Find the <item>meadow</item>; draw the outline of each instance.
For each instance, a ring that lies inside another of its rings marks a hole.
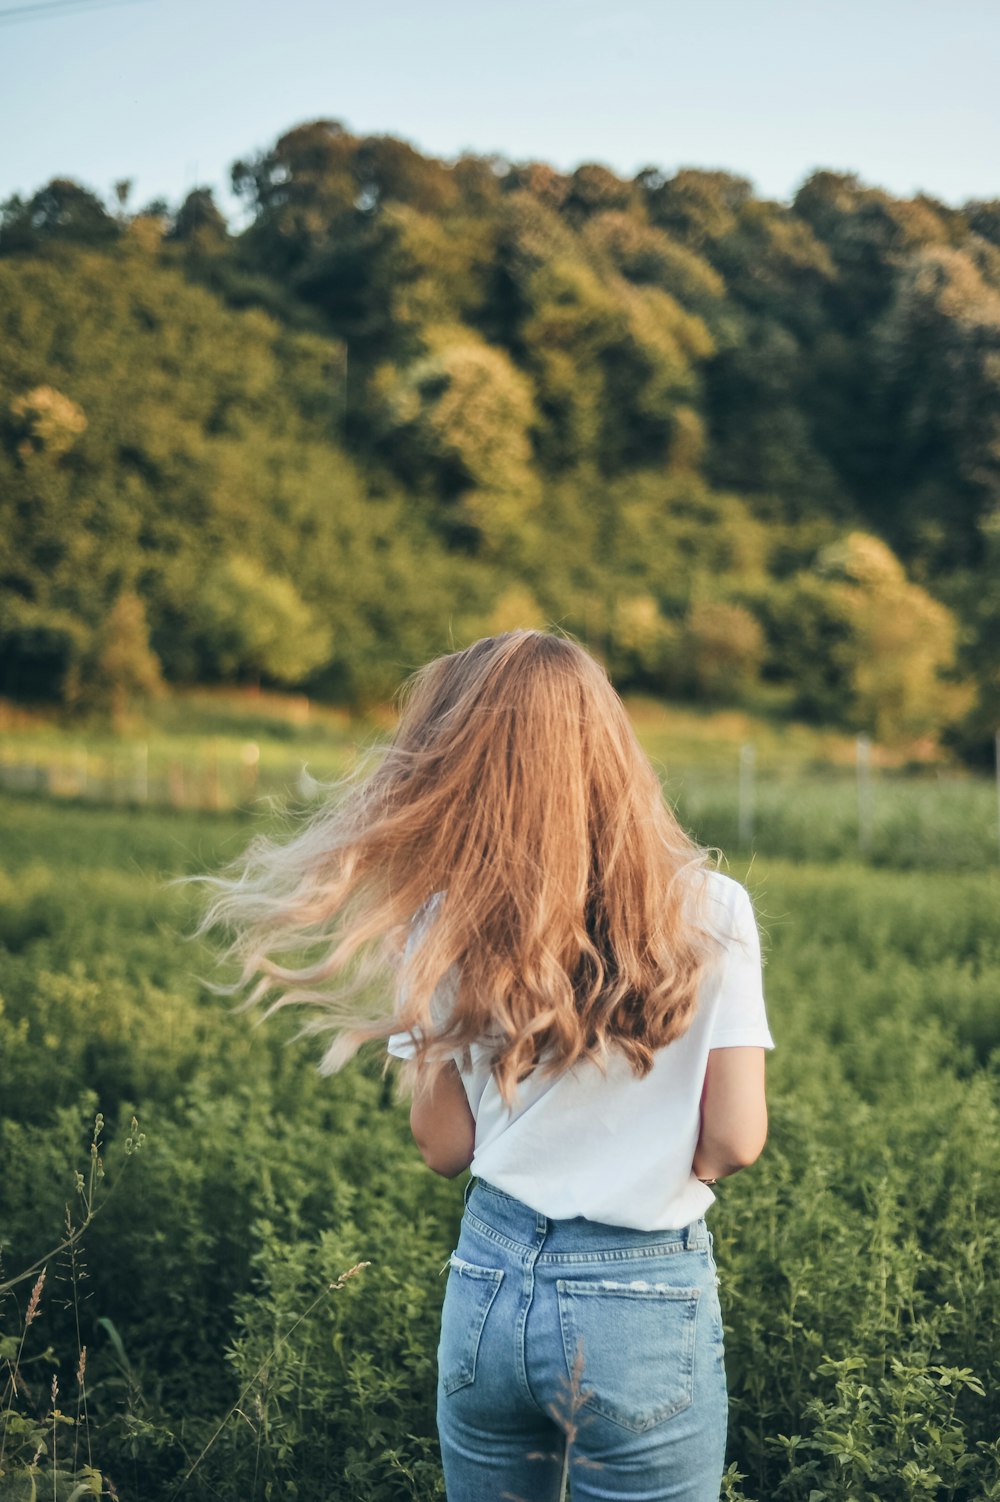
[[[756,855],[809,861],[862,857],[866,863],[892,869],[980,870],[999,863],[997,785],[949,760],[934,744],[868,745],[864,782],[858,777],[859,738],[842,730],[789,720],[785,705],[762,702],[752,708],[718,708],[625,695],[630,715],[681,820],[705,842],[744,860]],[[179,691],[149,703],[124,734],[85,724],[72,730],[0,699],[0,790],[112,807],[221,812],[256,818],[267,798],[310,797],[310,781],[341,777],[382,737],[393,716],[384,708],[361,717],[296,696],[219,687]]]
[[[318,1041],[294,1039],[298,1018],[254,1026],[208,990],[212,951],[188,941],[197,892],[164,885],[169,876],[213,869],[280,813],[104,808],[28,796],[0,796],[4,832],[0,895],[0,1284],[12,1283],[0,1304],[0,1498],[108,1496],[127,1501],[431,1502],[444,1497],[432,1429],[436,1320],[462,1205],[462,1183],[437,1180],[419,1161],[377,1050],[331,1080],[317,1074]],[[881,794],[869,861],[859,863],[850,810],[817,841],[821,797],[777,777],[758,788],[755,846],[729,866],[752,890],[765,942],[767,1000],[778,1048],[769,1061],[770,1141],[758,1165],[722,1185],[710,1216],[721,1274],[732,1407],[726,1496],[764,1502],[980,1502],[999,1497],[1000,1141],[1000,906],[991,787],[983,783],[898,779]],[[698,835],[735,851],[733,813],[702,766],[668,791]]]

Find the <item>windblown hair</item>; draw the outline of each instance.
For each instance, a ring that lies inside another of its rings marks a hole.
[[[261,836],[222,875],[198,877],[216,892],[195,931],[200,935],[221,924],[232,938],[223,958],[241,961],[240,980],[215,989],[234,995],[259,976],[243,1008],[266,1002],[265,1016],[293,1001],[321,1004],[304,1032],[335,1031],[320,1068],[333,1072],[366,1040],[406,1031],[414,1036],[418,1079],[429,1080],[450,1056],[476,1042],[492,1045],[494,1076],[506,1102],[536,1067],[555,1075],[585,1059],[604,1067],[608,1050],[619,1050],[639,1076],[649,1073],[655,1052],[682,1035],[692,1019],[702,972],[718,951],[698,916],[707,855],[687,837],[670,810],[620,700],[601,666],[571,638],[518,629],[433,660],[406,685],[399,727],[375,768],[349,778],[297,835],[284,842]],[[394,1010],[376,1016],[364,998],[389,964],[396,972]],[[319,942],[324,950],[315,963],[280,964],[278,958]]]

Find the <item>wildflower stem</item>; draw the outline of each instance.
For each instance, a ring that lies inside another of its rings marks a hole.
[[[2,1473],[2,1466],[9,1424],[14,1398],[17,1394],[17,1374],[28,1328],[36,1317],[47,1268],[43,1266],[32,1290],[18,1347],[12,1364],[8,1363],[9,1374],[7,1388],[9,1392],[9,1400],[3,1415],[3,1425],[0,1434],[0,1473]]]
[[[568,1489],[570,1446],[570,1440],[567,1434],[564,1449],[559,1492],[560,1502],[566,1502]]]
[[[328,1293],[340,1290],[349,1279],[372,1264],[363,1260],[340,1275],[336,1281],[325,1286],[311,1303],[297,1318],[283,1335],[279,1337],[244,1387],[234,1403],[220,1421],[209,1439],[197,1457],[171,1493],[168,1502],[184,1488],[215,1443],[234,1414],[242,1408],[246,1398],[264,1371],[300,1325],[312,1314]]]
[[[56,1405],[57,1389],[57,1378],[53,1375],[52,1384],[52,1457],[53,1467],[52,1471],[53,1489],[53,1502],[58,1502],[57,1492],[58,1478],[57,1447],[57,1433],[58,1411]]]
[[[95,1204],[96,1185],[105,1177],[103,1161],[99,1154],[100,1134],[104,1124],[104,1116],[97,1114],[90,1149],[90,1166],[88,1179],[84,1180],[81,1174],[77,1173],[77,1189],[82,1199],[84,1215],[78,1226],[73,1224],[68,1204],[66,1208],[67,1234],[63,1240],[14,1277],[0,1283],[0,1297],[39,1272],[49,1262],[75,1247],[96,1216],[114,1193],[121,1180],[120,1173],[110,1188],[105,1191],[101,1205]],[[126,1141],[126,1157],[145,1143],[144,1134],[137,1134],[138,1122],[133,1118],[133,1133]]]

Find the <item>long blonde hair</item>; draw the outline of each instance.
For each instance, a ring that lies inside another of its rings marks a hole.
[[[602,667],[574,640],[541,631],[516,630],[482,640],[426,664],[406,684],[399,727],[375,767],[345,780],[299,833],[284,842],[260,835],[221,875],[198,877],[216,892],[195,932],[224,926],[232,939],[222,958],[241,961],[240,980],[216,989],[233,994],[260,976],[242,1007],[265,1003],[265,1016],[294,1001],[321,1004],[304,1032],[335,1031],[320,1068],[332,1073],[365,1041],[397,1031],[413,1034],[418,1077],[431,1079],[446,1060],[475,1042],[489,1042],[496,1081],[505,1101],[536,1067],[555,1075],[585,1059],[603,1066],[608,1050],[619,1050],[638,1076],[649,1072],[655,1052],[682,1035],[692,1018],[702,972],[715,951],[695,903],[708,857],[675,820],[620,700]],[[380,975],[382,997],[387,964],[396,971],[394,1007],[362,1004]],[[324,951],[314,963],[281,964],[278,958],[320,942]],[[441,1016],[440,996],[451,986],[448,1014]]]

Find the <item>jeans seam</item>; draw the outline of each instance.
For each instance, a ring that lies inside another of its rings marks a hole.
[[[524,1275],[522,1281],[522,1301],[519,1315],[516,1350],[517,1370],[519,1384],[528,1400],[544,1416],[548,1416],[547,1411],[539,1401],[531,1387],[527,1370],[526,1333],[527,1322],[535,1294],[535,1269],[540,1257],[545,1234],[539,1226],[538,1233],[543,1237],[536,1248],[521,1248],[527,1254],[524,1258]]]
[[[518,1242],[498,1231],[479,1219],[472,1211],[466,1208],[465,1217],[470,1226],[482,1235],[516,1253],[520,1254],[531,1250],[528,1243]]]
[[[518,1382],[525,1395],[536,1407],[540,1406],[531,1390],[527,1375],[526,1344],[526,1325],[534,1294],[534,1258],[529,1257],[525,1259],[521,1284],[521,1291],[516,1340],[516,1357]]]
[[[538,1252],[537,1260],[547,1264],[563,1262],[574,1264],[593,1263],[605,1261],[626,1261],[636,1259],[678,1254],[691,1251],[700,1252],[708,1249],[707,1239],[698,1237],[685,1242],[658,1243],[647,1247],[633,1247],[610,1249],[603,1252]],[[464,1214],[468,1223],[481,1234],[496,1243],[518,1253],[531,1249],[529,1243],[516,1241],[483,1221],[467,1206]]]
[[[691,1251],[704,1251],[708,1243],[694,1240],[687,1243],[663,1243],[643,1248],[628,1248],[612,1249],[602,1252],[561,1252],[543,1253],[538,1260],[550,1263],[564,1262],[573,1265],[604,1262],[629,1261],[654,1257],[671,1256]]]
[[[520,1304],[515,1333],[515,1365],[518,1384],[527,1400],[545,1417],[549,1417],[547,1411],[539,1402],[531,1388],[527,1374],[526,1345],[526,1326],[535,1290],[534,1270],[540,1254],[541,1242],[534,1248],[525,1243],[518,1243],[498,1232],[481,1220],[466,1205],[464,1221],[474,1232],[516,1254],[522,1265],[522,1274],[520,1292]]]

